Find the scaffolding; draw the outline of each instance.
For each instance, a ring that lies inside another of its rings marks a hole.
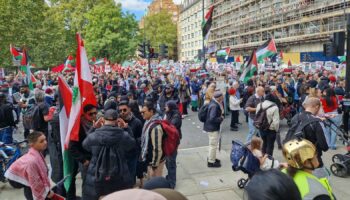
[[[332,33],[346,30],[346,13],[350,13],[350,0],[214,0],[213,5],[215,6],[209,44],[216,44],[217,47],[224,48],[229,47],[236,51],[244,51],[249,50],[258,46],[268,39],[272,37],[274,38],[278,46],[285,47],[295,44],[315,43],[327,40]]]

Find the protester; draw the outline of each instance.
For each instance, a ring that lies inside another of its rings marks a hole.
[[[94,105],[88,104],[83,108],[83,114],[81,118],[79,133],[79,141],[70,141],[69,144],[69,150],[71,154],[75,161],[74,166],[74,174],[71,175],[73,179],[74,183],[75,181],[75,177],[79,168],[80,174],[81,172],[82,182],[82,187],[84,190],[85,184],[86,176],[88,168],[91,158],[91,153],[84,149],[82,145],[82,144],[84,140],[87,136],[89,134],[92,132],[94,127],[97,128],[101,126],[102,124],[102,118],[96,122],[95,123],[97,113],[97,109]],[[83,195],[84,197],[84,192]]]
[[[15,127],[15,122],[12,110],[13,110],[12,106],[6,100],[6,96],[4,93],[0,92],[0,142],[2,142],[6,144],[9,144],[13,142],[13,135],[12,137],[13,131],[13,127]]]
[[[234,88],[230,88],[228,91],[229,95],[230,95],[229,100],[229,108],[231,111],[231,117],[230,130],[233,131],[238,131],[239,118],[240,104],[242,101],[242,99],[238,99],[236,95],[236,91]]]
[[[280,121],[279,110],[277,106],[278,105],[273,102],[275,101],[275,97],[271,94],[267,94],[264,101],[260,103],[256,106],[256,113],[258,113],[261,109],[266,110],[266,117],[269,125],[268,129],[264,130],[258,130],[260,131],[260,135],[263,141],[262,153],[268,155],[273,156],[274,144],[276,139],[277,133],[279,130],[279,125]]]
[[[119,190],[130,188],[134,185],[127,164],[127,159],[125,158],[126,152],[130,151],[135,145],[135,140],[131,137],[127,131],[129,131],[126,123],[118,117],[117,111],[109,109],[104,114],[104,125],[88,135],[85,138],[82,145],[85,150],[91,154],[91,161],[90,159],[86,175],[82,193],[83,195],[83,199],[96,200],[103,196]],[[109,173],[112,169],[104,168],[105,166],[103,160],[111,162],[115,162],[119,164],[118,166],[114,166],[116,171],[111,171],[114,173],[106,182],[96,183],[96,171],[102,174]],[[101,154],[103,148],[107,148],[115,153]],[[119,160],[112,160],[114,159],[121,159]],[[106,157],[100,157],[102,156],[108,156]]]
[[[5,177],[9,179],[12,186],[16,188],[24,188],[24,195],[27,200],[37,199],[38,200],[52,199],[56,199],[57,195],[51,190],[50,181],[48,175],[48,168],[45,162],[44,158],[42,154],[47,147],[46,136],[41,132],[33,131],[35,132],[30,133],[27,138],[30,146],[28,153],[27,153],[13,163],[10,167],[5,173]]]
[[[323,91],[323,96],[321,99],[322,106],[325,113],[328,118],[329,116],[329,122],[331,123],[327,128],[326,135],[325,133],[326,138],[329,148],[335,150],[336,148],[337,130],[341,123],[342,117],[341,119],[341,115],[338,114],[338,106],[339,106],[337,98],[333,88],[328,88]]]
[[[182,134],[181,130],[182,122],[181,115],[176,104],[177,103],[173,101],[169,101],[166,103],[165,112],[165,117],[163,117],[176,127],[180,135],[180,139],[182,138]],[[176,164],[177,150],[170,156],[166,156],[166,160],[165,164],[168,172],[168,174],[166,178],[169,182],[172,188],[174,189],[176,185],[176,168],[177,168]]]
[[[221,167],[221,163],[219,159],[216,158],[216,152],[218,148],[218,144],[220,135],[220,126],[224,119],[223,114],[223,95],[221,91],[215,91],[213,95],[213,97],[209,104],[208,109],[207,117],[205,123],[204,121],[204,126],[203,130],[208,133],[209,140],[208,159],[207,166],[210,167]]]
[[[33,92],[29,90],[29,86],[25,84],[22,84],[20,88],[21,97],[18,103],[20,110],[21,108],[22,114],[24,114],[29,110],[29,108],[35,104],[34,95],[34,93]],[[27,138],[27,137],[30,132],[30,127],[24,127],[24,137]],[[23,116],[25,115],[21,115]]]
[[[122,120],[124,120],[127,125],[130,129],[135,140],[135,144],[134,148],[131,148],[131,150],[127,152],[126,157],[131,178],[134,185],[135,185],[137,170],[137,165],[138,159],[140,155],[141,149],[141,140],[142,130],[143,126],[141,121],[134,116],[129,105],[130,105],[130,102],[126,100],[120,102],[118,108],[119,110],[119,114]]]
[[[160,120],[161,118],[157,112],[153,102],[147,101],[144,105],[141,111],[143,117],[146,121],[142,130],[141,145],[141,161],[148,163],[148,176],[151,177],[162,176],[164,164],[165,164],[165,157],[162,150],[162,145],[163,131],[161,125],[154,125],[154,120]]]
[[[257,130],[254,125],[254,120],[257,107],[258,104],[262,102],[263,102],[263,97],[265,93],[265,91],[263,87],[260,86],[256,88],[256,93],[248,98],[248,99],[245,105],[245,111],[249,112],[248,113],[248,123],[249,131],[248,135],[246,139],[246,142],[250,142],[253,136],[257,131]]]
[[[320,99],[313,97],[311,97],[304,101],[304,107],[305,111],[303,111],[295,116],[292,120],[292,124],[295,124],[300,122],[307,123],[307,124],[303,130],[304,131],[304,135],[303,137],[308,140],[316,146],[317,158],[318,158],[319,166],[323,168],[323,162],[321,157],[323,151],[327,151],[328,149],[328,145],[325,136],[326,131],[325,128],[324,123],[320,120],[316,121],[312,121],[312,118],[316,118],[319,113],[321,109],[321,104]]]

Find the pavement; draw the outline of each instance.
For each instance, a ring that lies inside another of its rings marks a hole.
[[[202,131],[203,124],[198,121],[197,113],[190,112],[188,116],[183,120],[182,131],[183,137],[178,151],[177,162],[177,185],[175,189],[183,194],[190,200],[243,200],[244,190],[238,188],[237,181],[241,178],[247,178],[247,176],[241,172],[233,172],[231,168],[230,155],[232,140],[244,141],[248,132],[248,128],[242,113],[240,116],[240,122],[242,122],[238,132],[229,131],[230,116],[227,116],[222,125],[222,150],[217,154],[217,158],[221,160],[222,168],[207,168],[208,139],[207,135]],[[339,178],[331,175],[330,180],[334,193],[338,200],[348,200],[350,195],[349,184],[350,177],[346,178]],[[23,191],[10,187],[8,184],[0,183],[0,200],[24,200]],[[329,167],[332,162],[331,159],[334,154],[339,153],[344,154],[346,151],[343,145],[339,143],[337,150],[330,150],[324,153],[323,158],[326,167]],[[281,151],[277,149],[277,145],[275,145],[274,156],[278,161],[283,161]],[[281,121],[281,133],[283,139],[288,128],[285,121]],[[78,176],[77,181],[77,194],[81,196],[81,180]],[[15,134],[14,137],[21,140],[22,134]],[[47,163],[50,163],[47,157]],[[164,172],[166,176],[166,169]]]

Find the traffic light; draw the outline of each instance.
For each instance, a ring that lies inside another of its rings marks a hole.
[[[345,47],[344,49],[345,43],[345,32],[337,32],[333,34],[333,43],[336,48],[336,55],[338,56],[342,56],[344,55]]]
[[[149,57],[151,58],[155,58],[155,55],[154,48],[151,47],[149,50]]]
[[[160,55],[163,59],[164,58],[168,57],[168,46],[164,44],[161,44],[160,47]]]
[[[332,35],[334,36],[330,38],[330,42],[327,43],[323,45],[324,55],[328,57],[333,56],[343,56],[345,51],[344,44],[345,46],[345,32],[337,32]]]
[[[323,44],[323,52],[326,57],[336,56],[336,49],[334,45],[332,44],[334,43],[328,42],[330,43]]]
[[[146,58],[146,43],[144,42],[140,43],[142,44],[138,44],[139,57],[144,58]]]

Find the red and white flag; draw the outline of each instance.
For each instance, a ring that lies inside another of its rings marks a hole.
[[[78,87],[80,92],[81,98],[82,107],[83,107],[88,104],[91,104],[96,106],[97,104],[95,97],[92,81],[92,77],[86,52],[84,45],[84,42],[81,37],[79,33],[77,33],[77,40],[78,46],[77,51],[76,66],[78,77],[79,87]]]

